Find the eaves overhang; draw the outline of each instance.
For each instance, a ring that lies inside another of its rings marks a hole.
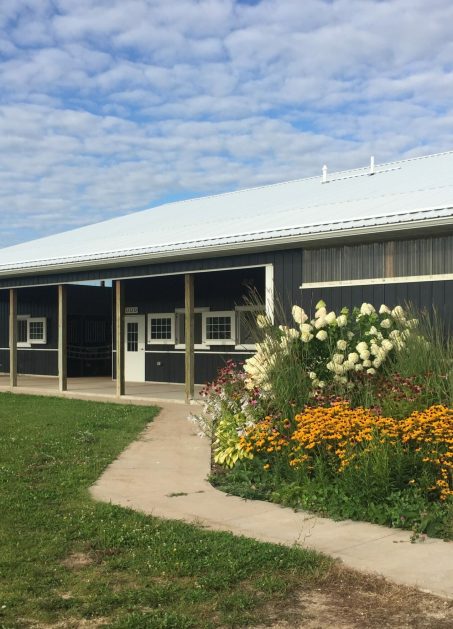
[[[387,239],[396,233],[400,236],[405,233],[427,232],[453,226],[453,206],[416,212],[441,212],[446,215],[422,220],[415,220],[406,214],[397,222],[383,222],[383,217],[377,217],[373,225],[354,225],[355,221],[351,220],[349,228],[343,222],[341,226],[331,225],[329,230],[324,226],[313,226],[309,229],[304,228],[297,233],[295,228],[281,229],[278,234],[261,232],[206,241],[175,244],[170,246],[152,247],[113,252],[104,252],[90,255],[64,259],[59,258],[29,262],[16,266],[0,268],[0,277],[13,279],[19,277],[47,274],[58,272],[86,271],[153,263],[168,262],[246,253],[306,245],[324,244],[361,238],[371,239],[377,236]]]

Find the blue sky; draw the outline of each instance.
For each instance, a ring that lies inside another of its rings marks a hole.
[[[447,0],[116,0],[0,0],[0,247],[155,205],[161,202],[319,174],[324,162],[334,171],[365,165],[373,153],[379,162],[453,149],[453,4]]]

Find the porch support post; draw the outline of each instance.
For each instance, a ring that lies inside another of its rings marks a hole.
[[[187,404],[194,398],[194,276],[191,274],[185,274],[185,395]]]
[[[125,373],[124,350],[124,286],[122,281],[116,279],[115,284],[115,302],[116,324],[116,396],[121,398],[125,393]]]
[[[67,390],[67,290],[65,285],[58,285],[58,367],[59,387],[59,391],[63,392]]]
[[[9,289],[9,345],[10,375],[10,387],[17,387],[17,294],[16,289]]]

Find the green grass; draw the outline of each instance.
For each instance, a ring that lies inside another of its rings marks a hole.
[[[83,619],[104,619],[106,626],[118,628],[169,628],[250,626],[263,619],[269,602],[280,605],[295,589],[313,584],[325,574],[330,564],[327,559],[311,552],[265,544],[223,533],[208,532],[193,526],[149,517],[112,505],[93,502],[87,490],[106,467],[140,432],[156,414],[157,409],[5,394],[0,394],[0,628],[53,625],[78,627]]]

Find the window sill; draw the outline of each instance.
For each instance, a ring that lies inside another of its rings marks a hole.
[[[174,345],[174,339],[158,339],[160,340],[154,339],[148,339],[148,345]]]
[[[206,339],[205,344],[209,346],[230,345],[228,346],[235,345],[235,341],[231,339]]]
[[[210,345],[202,344],[195,344],[194,347],[195,350],[208,350],[210,349]],[[180,350],[185,350],[185,344],[176,344],[175,347],[175,349]]]

